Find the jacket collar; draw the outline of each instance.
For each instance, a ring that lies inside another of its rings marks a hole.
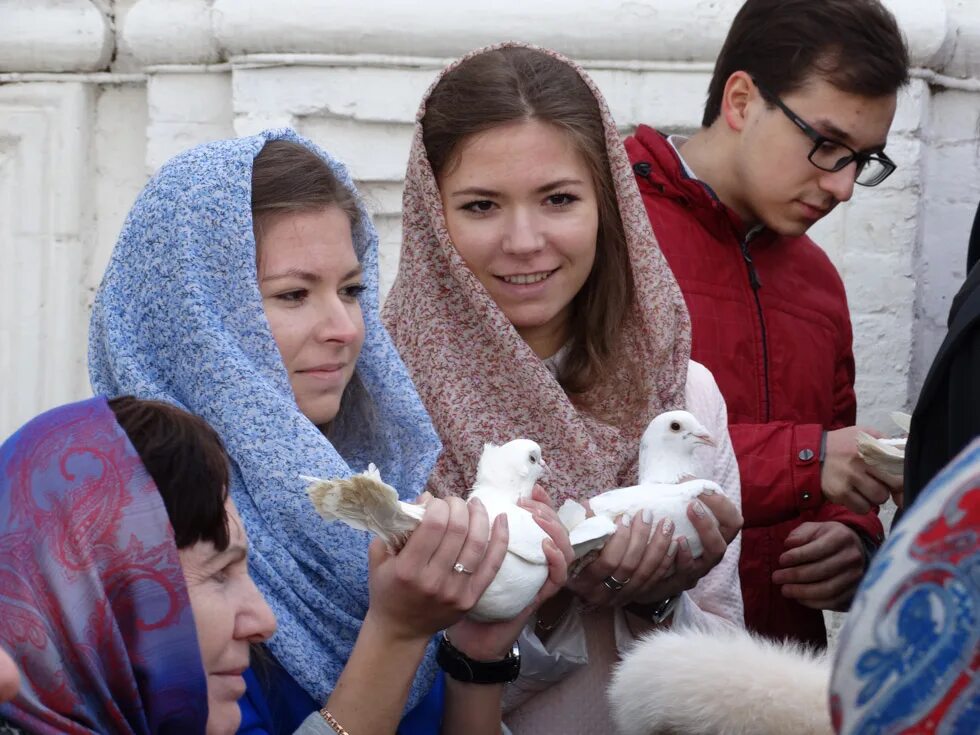
[[[776,234],[769,229],[746,225],[736,212],[723,203],[708,184],[688,176],[677,153],[664,134],[646,125],[639,125],[633,137],[633,145],[626,141],[635,174],[648,179],[661,195],[677,202],[690,210],[707,229],[720,239],[734,237],[740,242],[748,238],[756,245],[775,239]]]

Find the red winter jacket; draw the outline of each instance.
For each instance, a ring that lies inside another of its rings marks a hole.
[[[819,454],[822,431],[854,425],[856,409],[851,327],[844,288],[837,271],[823,251],[807,237],[787,238],[768,230],[748,232],[738,216],[715,198],[709,187],[687,176],[671,144],[658,132],[643,125],[625,142],[655,234],[685,296],[693,324],[692,358],[710,368],[727,402],[731,435],[741,474],[744,525],[740,569],[747,627],[771,636],[788,637],[822,645],[827,642],[822,613],[783,597],[771,580],[788,533],[805,521],[837,521],[847,524],[876,546],[883,540],[883,528],[875,513],[859,515],[822,499]]]

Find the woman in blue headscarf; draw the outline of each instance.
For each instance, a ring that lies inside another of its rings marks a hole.
[[[269,713],[278,731],[291,732],[309,713],[327,704],[335,719],[354,732],[391,731],[404,703],[409,710],[423,701],[436,676],[430,635],[447,627],[454,645],[473,661],[503,660],[523,622],[481,626],[460,618],[487,585],[506,543],[506,524],[495,523],[491,538],[485,510],[477,503],[429,501],[424,523],[403,551],[392,558],[375,542],[369,560],[367,534],[324,522],[313,511],[300,476],[343,477],[374,463],[405,501],[421,494],[441,445],[379,318],[377,236],[344,166],[290,130],[202,145],[172,159],[149,183],[130,212],[95,301],[90,332],[90,376],[96,393],[127,394],[173,402],[205,418],[218,431],[232,460],[231,492],[253,544],[249,569],[279,620],[279,631],[267,646],[273,657],[263,694],[253,685],[243,707],[247,722]],[[469,716],[492,725],[501,688],[452,684],[445,712],[458,729]],[[443,707],[431,697],[402,724],[402,732],[433,732]],[[545,541],[553,572],[541,595],[550,595],[564,580],[563,554]]]

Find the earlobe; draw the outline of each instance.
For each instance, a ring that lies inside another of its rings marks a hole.
[[[721,100],[721,113],[727,126],[734,131],[740,131],[746,126],[750,103],[758,92],[749,75],[743,71],[737,71],[732,74],[726,83]]]

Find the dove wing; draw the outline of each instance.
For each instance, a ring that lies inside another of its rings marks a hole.
[[[381,537],[391,549],[396,550],[402,547],[410,534],[419,524],[425,508],[400,502],[395,489],[383,482],[377,472],[370,471],[347,478],[331,480],[304,477],[310,484],[306,490],[318,513],[327,521],[339,520],[354,528],[371,532]]]
[[[615,533],[616,527],[614,522],[609,518],[603,515],[597,515],[582,521],[569,535],[575,558],[580,559],[591,551],[602,548],[609,537]]]
[[[509,533],[508,551],[529,562],[537,564],[546,564],[547,562],[541,543],[548,537],[546,532],[534,521],[532,514],[522,508],[516,506],[505,511],[508,519]]]
[[[606,491],[589,499],[589,505],[595,515],[601,515],[613,520],[625,513],[634,514],[645,507],[645,498],[649,497],[650,493],[655,492],[656,484],[643,484]]]
[[[583,505],[571,499],[567,499],[562,505],[557,512],[559,519],[567,531],[571,532],[574,529],[581,523],[586,520],[587,514],[586,510]]]

